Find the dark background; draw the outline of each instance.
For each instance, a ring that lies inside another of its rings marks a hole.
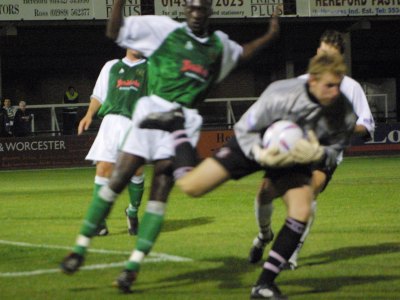
[[[36,22],[17,22],[13,24],[17,29],[17,36],[0,36],[2,90],[1,99],[12,98],[13,105],[17,105],[19,100],[25,100],[30,104],[60,104],[66,88],[72,84],[80,92],[80,102],[88,102],[99,72],[106,61],[112,59],[124,56],[124,51],[104,36],[106,21],[60,21]],[[397,107],[395,121],[399,120],[398,112],[400,107],[400,17],[382,17],[356,18],[352,17],[334,18],[282,18],[281,19],[281,34],[279,39],[271,46],[264,50],[248,64],[241,66],[211,93],[210,98],[227,97],[257,97],[271,81],[286,78],[286,61],[293,61],[295,76],[304,73],[309,59],[315,54],[320,34],[328,28],[351,33],[351,62],[352,77],[358,80],[367,80],[383,78],[395,78],[396,82]],[[264,33],[268,26],[266,19],[228,19],[218,20],[212,19],[210,29],[214,30],[219,29],[229,34],[233,40],[244,43]],[[225,110],[217,110],[218,113],[224,114]],[[0,21],[0,27],[6,24]],[[244,105],[243,110],[248,106]]]

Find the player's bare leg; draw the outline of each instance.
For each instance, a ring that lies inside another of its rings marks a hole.
[[[72,253],[65,257],[60,266],[62,271],[67,274],[72,274],[79,270],[84,261],[84,257],[90,244],[91,240],[95,234],[98,227],[106,218],[110,212],[112,207],[118,196],[128,184],[131,178],[138,168],[142,166],[145,162],[143,158],[122,152],[119,156],[110,180],[109,184],[102,187],[93,199],[91,203],[77,239]]]
[[[309,218],[306,224],[305,230],[302,235],[298,244],[294,252],[288,261],[288,262],[289,263],[284,266],[285,269],[295,270],[297,268],[298,264],[297,262],[299,254],[308,235],[309,235],[310,231],[315,219],[316,208],[317,204],[316,200],[313,200],[311,207],[311,213]]]
[[[269,179],[265,178],[262,182],[255,200],[255,212],[257,224],[259,228],[259,232],[253,241],[253,245],[250,250],[248,259],[250,263],[256,263],[261,261],[264,251],[265,247],[273,240],[274,235],[271,228],[271,221],[273,210],[273,200],[279,196],[277,192],[274,189]]]
[[[257,246],[263,245],[262,240],[258,237],[262,237],[262,232],[267,232],[265,228],[266,224],[270,224],[273,210],[273,203],[268,200],[269,191],[272,185],[266,180],[264,180],[261,185],[256,200],[255,208],[256,212],[256,218],[259,228],[259,233],[253,241],[253,245],[250,251],[249,262],[256,263],[260,261],[262,257],[264,248],[259,247],[257,250]],[[310,217],[308,221],[304,232],[295,251],[284,268],[294,270],[298,264],[297,262],[299,254],[314,222],[317,206],[316,199],[312,203]],[[324,188],[327,176],[324,172],[317,170],[313,170],[312,186],[314,192],[314,200],[323,188]]]
[[[198,197],[203,195],[212,190],[231,178],[229,174],[224,167],[213,158],[207,158],[203,161],[190,172],[187,173],[176,180],[177,186],[186,194],[193,197]]]
[[[264,264],[262,272],[257,282],[251,292],[251,298],[277,299],[287,299],[281,293],[275,283],[275,279],[280,273],[282,265],[284,265],[293,253],[305,228],[306,222],[309,217],[312,198],[313,195],[309,180],[300,174],[296,174],[289,178],[283,178],[274,182],[274,184],[279,194],[283,194],[283,199],[287,207],[287,217],[285,223],[276,238],[273,244],[267,260]],[[290,182],[295,184],[291,186],[286,186],[286,179]]]
[[[314,193],[314,199],[311,206],[311,213],[309,218],[307,222],[305,230],[301,237],[298,245],[296,249],[288,261],[288,263],[284,268],[294,270],[297,268],[298,264],[297,260],[305,241],[309,234],[312,226],[314,223],[315,218],[317,209],[317,203],[316,199],[320,192],[324,189],[327,179],[327,175],[323,172],[319,170],[314,170],[312,176],[312,186]]]
[[[114,286],[124,293],[131,293],[131,285],[133,284],[137,277],[141,264],[145,257],[151,250],[161,230],[164,218],[168,196],[172,188],[174,183],[172,175],[172,162],[169,160],[163,160],[155,162],[154,171],[149,200],[139,228],[137,240],[134,250],[125,266],[125,268],[120,274],[114,283]]]

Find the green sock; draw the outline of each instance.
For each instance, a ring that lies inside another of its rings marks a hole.
[[[128,261],[125,265],[125,269],[130,271],[134,271],[138,272],[140,269],[140,263],[131,261]]]
[[[101,198],[98,194],[100,187],[96,187],[97,191],[94,192],[92,201],[90,205],[80,231],[80,234],[88,237],[92,237],[95,233],[97,228],[105,219],[108,215],[111,210],[113,203],[112,201],[106,201]]]
[[[84,256],[87,250],[87,248],[82,246],[76,245],[75,245],[73,249],[73,252],[81,255]]]
[[[141,202],[144,189],[144,180],[140,183],[134,183],[131,181],[128,186],[129,195],[130,199],[130,204],[127,211],[129,217],[133,218],[137,217],[138,212]]]
[[[149,253],[159,234],[164,220],[165,210],[165,203],[157,201],[148,201],[147,207],[140,224],[138,233],[138,237],[135,249],[144,253],[147,254]]]
[[[92,198],[93,199],[97,196],[98,192],[103,185],[101,184],[96,184],[95,182],[94,186]],[[99,226],[106,227],[106,220],[104,219],[99,225]]]
[[[162,224],[163,224],[166,207],[166,203],[161,202],[159,201],[149,200],[139,228],[138,236],[135,248],[125,266],[127,270],[135,271],[139,271],[140,265],[144,258],[151,250],[161,230]]]

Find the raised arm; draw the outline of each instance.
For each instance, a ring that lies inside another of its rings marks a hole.
[[[115,0],[114,3],[112,10],[111,16],[108,21],[107,23],[106,34],[107,37],[115,41],[118,37],[119,31],[123,23],[123,9],[125,4],[125,0]]]
[[[279,35],[280,28],[279,23],[278,17],[278,13],[282,11],[282,6],[278,5],[275,9],[270,20],[269,24],[269,28],[267,32],[262,36],[243,45],[243,52],[240,58],[240,62],[244,62],[250,59],[259,51],[266,46],[272,41],[276,39]]]

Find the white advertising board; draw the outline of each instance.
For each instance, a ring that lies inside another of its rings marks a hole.
[[[112,8],[113,0],[0,0],[0,21],[25,20],[80,20],[103,19],[108,19]],[[124,13],[126,16],[131,15],[141,15],[141,0],[127,0]]]
[[[400,16],[400,0],[310,0],[309,3],[309,16],[314,17],[348,16],[354,16],[395,15]]]
[[[400,0],[294,0],[213,0],[213,11],[212,18],[257,18],[270,17],[277,4],[284,4],[284,9],[278,13],[283,17],[321,17],[374,16],[400,15]],[[98,19],[103,20],[109,18],[114,0],[0,0],[0,21],[39,20],[87,20]],[[155,15],[163,15],[183,19],[186,0],[154,0]],[[141,0],[127,0],[124,12],[125,16],[141,14]]]
[[[304,0],[289,1],[281,0],[213,0],[213,13],[212,18],[246,18],[269,17],[272,13],[277,4],[283,4],[284,11],[279,14],[284,17],[323,17],[346,16],[364,16],[387,15],[400,15],[400,0]],[[166,15],[175,18],[184,18],[184,8],[186,4],[186,0],[157,0],[155,3],[155,15]]]

